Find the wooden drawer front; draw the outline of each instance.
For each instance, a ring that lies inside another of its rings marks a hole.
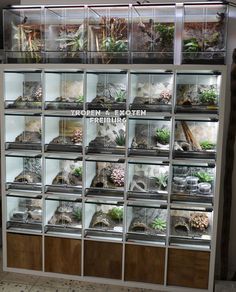
[[[122,244],[118,243],[113,243],[93,241],[85,241],[84,252],[84,275],[86,276],[101,277],[115,279],[122,279]]]
[[[18,268],[34,270],[42,270],[42,236],[33,235],[15,234],[7,233],[7,266],[11,268]]]
[[[133,281],[149,283],[160,284],[164,284],[164,277],[165,255],[165,249],[163,248],[147,246],[135,245],[128,245],[127,243],[125,250],[125,281]]]
[[[81,240],[64,238],[52,237],[45,237],[45,271],[48,272],[60,273],[72,275],[81,275]]]
[[[176,249],[169,249],[168,262],[168,285],[179,286],[194,288],[207,289],[208,287],[209,268],[210,254],[209,252],[201,251],[196,251]]]

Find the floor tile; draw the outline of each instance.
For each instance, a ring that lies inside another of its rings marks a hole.
[[[11,282],[15,282],[25,284],[31,284],[31,285],[35,284],[35,283],[38,278],[38,276],[29,275],[25,274],[15,273],[11,273],[9,272],[4,279],[4,281]]]
[[[73,286],[73,280],[66,280],[59,278],[43,277],[39,277],[35,284],[36,286],[49,287],[63,288],[67,288],[67,289]]]
[[[6,279],[5,278],[8,274],[8,272],[5,272],[1,271],[0,274],[0,280]]]
[[[0,281],[0,291],[9,292],[29,292],[31,288],[31,285],[28,285],[20,283],[13,283],[2,281]]]
[[[30,292],[66,292],[68,291],[67,287],[66,289],[53,287],[47,287],[37,286],[33,286],[30,290]]]

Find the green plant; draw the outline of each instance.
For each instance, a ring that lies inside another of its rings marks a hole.
[[[166,144],[168,144],[170,139],[170,130],[167,128],[163,128],[161,129],[157,129],[156,132],[156,137],[158,142],[165,145]]]
[[[78,167],[74,169],[73,174],[76,176],[82,176],[83,172],[83,171],[82,167]]]
[[[203,171],[200,171],[196,173],[193,175],[199,178],[199,182],[207,182],[209,183],[213,181],[214,179],[214,177],[208,173]]]
[[[81,221],[82,217],[82,210],[83,209],[80,208],[76,209],[73,213],[73,215],[77,221]]]
[[[157,217],[158,218],[155,218],[151,224],[151,226],[152,228],[157,230],[164,231],[166,228],[166,221],[162,219]]]
[[[122,131],[119,131],[119,134],[116,134],[116,136],[115,141],[118,146],[124,146],[126,141],[124,140],[126,140],[125,135],[126,134]]]
[[[124,102],[126,98],[126,92],[125,91],[120,89],[121,90],[117,90],[115,94],[115,98],[116,102]]]
[[[162,48],[168,47],[172,45],[173,45],[174,33],[175,28],[174,25],[167,24],[157,23],[154,28],[157,33],[158,31],[159,35],[159,40]]]
[[[202,150],[211,150],[215,148],[216,144],[211,142],[207,140],[205,141],[200,142],[200,147],[201,145]]]
[[[126,52],[128,50],[127,43],[126,41],[122,40],[117,40],[113,37],[106,37],[102,42],[102,47],[101,45],[102,50],[110,52]]]
[[[199,97],[199,101],[204,104],[215,104],[217,99],[217,93],[216,89],[212,88],[208,88],[204,90],[200,93]]]
[[[159,176],[155,177],[157,185],[162,189],[166,189],[167,187],[168,179],[168,175],[164,174],[160,174]]]
[[[183,48],[185,52],[195,53],[201,51],[201,47],[197,39],[198,38],[189,38],[191,39],[184,40],[184,48]]]
[[[84,99],[84,96],[82,95],[80,95],[76,97],[76,101],[79,103],[83,103]]]
[[[108,211],[108,217],[109,215],[111,219],[117,221],[122,221],[123,219],[123,208],[121,207],[114,207]]]
[[[78,51],[82,51],[86,48],[86,44],[87,44],[86,40],[84,37],[84,32],[82,24],[75,33],[66,34],[68,33],[64,32],[62,35],[57,41],[60,41],[60,49],[66,49],[71,52],[71,56],[74,57]]]
[[[35,58],[38,63],[41,59],[40,50],[42,45],[40,37],[40,33],[39,29],[34,29],[31,25],[27,25],[25,22],[17,26],[12,22],[11,24],[14,31],[13,37],[17,42],[13,47],[12,49],[16,51],[20,51],[24,53],[24,57],[27,59]]]

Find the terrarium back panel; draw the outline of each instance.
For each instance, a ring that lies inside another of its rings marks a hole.
[[[55,237],[51,237],[45,236],[45,271],[50,272],[66,274],[71,275],[81,275],[81,240],[63,238]]]
[[[42,236],[21,234],[7,233],[7,267],[12,268],[35,270],[42,271]]]
[[[207,289],[208,287],[209,270],[210,258],[210,252],[198,251],[185,250],[179,249],[169,249],[168,256],[168,269],[167,284],[171,286],[179,286],[192,288]]]
[[[94,241],[90,241],[86,240],[84,244],[84,276],[100,277],[113,279],[117,279],[121,280],[122,276],[122,248],[123,250],[122,244],[118,243],[113,243]]]
[[[125,281],[132,281],[148,283],[159,284],[164,284],[165,256],[165,248],[146,246],[126,244],[125,249]]]

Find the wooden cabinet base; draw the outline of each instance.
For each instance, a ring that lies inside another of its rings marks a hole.
[[[81,275],[81,240],[54,237],[50,237],[46,236],[45,239],[45,271],[48,272],[61,273],[71,275]]]
[[[165,255],[165,248],[147,246],[137,245],[129,245],[127,244],[125,248],[125,281],[132,281],[149,283],[158,284],[164,284],[164,277]]]
[[[113,279],[122,279],[122,244],[118,243],[113,243],[93,241],[88,241],[88,240],[84,242],[84,276],[101,277]]]
[[[42,236],[34,235],[29,235],[19,234],[7,233],[7,267],[12,268],[26,269],[33,270],[42,270]]]
[[[168,262],[168,277],[167,284],[173,286],[179,286],[193,288],[206,289],[208,288],[209,266],[210,256],[210,252],[200,251],[196,251],[176,249],[169,249]]]

